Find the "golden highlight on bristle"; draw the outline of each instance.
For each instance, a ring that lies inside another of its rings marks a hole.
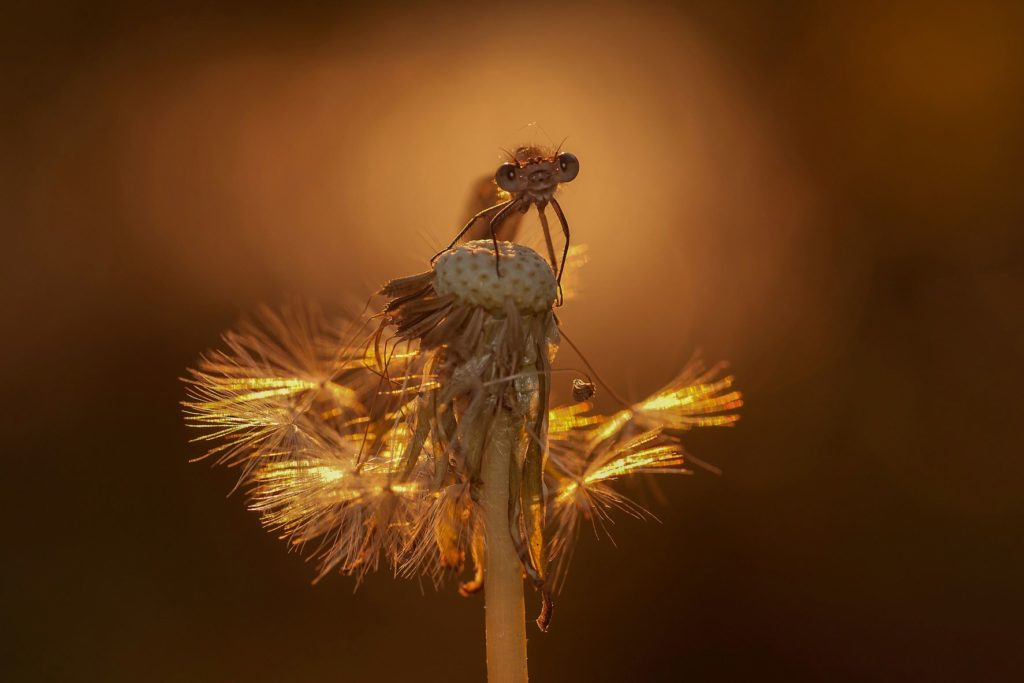
[[[601,528],[615,510],[642,517],[648,513],[615,488],[634,474],[687,473],[704,463],[689,456],[680,443],[680,433],[698,427],[733,425],[743,400],[721,365],[709,367],[694,359],[669,385],[633,405],[610,414],[599,414],[589,401],[551,408],[546,403],[559,331],[550,306],[524,308],[474,305],[475,298],[435,290],[434,271],[390,282],[382,292],[388,300],[372,320],[336,321],[311,308],[267,309],[224,337],[225,349],[206,355],[187,378],[186,421],[217,463],[240,469],[239,484],[262,523],[318,564],[318,578],[334,571],[359,576],[385,565],[400,576],[425,576],[436,583],[461,575],[461,592],[472,593],[481,582],[480,564],[486,552],[478,496],[481,457],[494,416],[501,413],[515,428],[519,454],[511,491],[512,532],[526,574],[546,591],[560,587],[583,519]]]

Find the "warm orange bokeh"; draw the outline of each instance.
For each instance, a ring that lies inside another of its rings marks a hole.
[[[583,171],[561,194],[575,243],[588,246],[579,295],[558,312],[570,336],[619,391],[636,398],[656,389],[700,346],[709,360],[729,359],[747,402],[737,429],[690,445],[722,470],[636,491],[665,524],[621,524],[615,546],[583,540],[551,634],[531,636],[531,668],[537,680],[745,680],[771,671],[788,680],[1006,679],[1019,629],[1019,419],[1024,330],[1019,151],[1024,145],[1022,10],[1014,3],[767,3],[761,7],[698,2],[683,10],[639,3],[371,8],[358,14],[322,7],[199,9],[23,8],[5,23],[3,92],[4,358],[8,523],[7,599],[17,678],[75,680],[393,680],[477,680],[484,672],[481,603],[374,577],[354,596],[345,577],[308,585],[314,570],[283,550],[235,500],[223,501],[232,474],[188,464],[177,377],[242,311],[295,296],[356,308],[388,277],[415,272],[461,225],[471,185],[527,134],[530,121],[579,156]],[[522,235],[541,240],[532,213]],[[565,345],[559,361],[579,365]]]

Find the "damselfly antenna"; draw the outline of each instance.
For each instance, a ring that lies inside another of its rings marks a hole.
[[[497,245],[497,228],[516,211],[524,215],[533,204],[537,207],[552,269],[556,273],[559,290],[558,304],[562,302],[561,281],[570,242],[570,231],[565,215],[554,195],[559,184],[572,181],[579,173],[579,162],[576,156],[568,152],[555,151],[551,153],[534,146],[519,147],[511,156],[510,161],[503,164],[495,171],[494,181],[500,189],[508,193],[507,198],[473,215],[447,248],[433,257],[432,262],[443,253],[456,245],[478,220],[487,219],[489,234],[494,244],[496,273],[500,276],[500,255]],[[557,261],[545,211],[549,203],[559,220],[565,239],[561,261]]]

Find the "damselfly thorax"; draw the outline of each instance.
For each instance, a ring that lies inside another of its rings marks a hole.
[[[579,161],[573,154],[557,150],[550,152],[535,146],[523,146],[512,153],[509,160],[498,167],[493,177],[492,194],[497,196],[496,202],[476,212],[469,220],[448,247],[450,249],[469,233],[478,220],[487,219],[485,234],[490,236],[494,244],[496,273],[500,276],[500,257],[497,246],[499,231],[513,218],[514,224],[502,231],[502,237],[514,238],[521,217],[533,206],[537,207],[550,262],[559,284],[559,306],[561,302],[561,279],[570,242],[570,233],[566,218],[554,194],[560,184],[572,181],[579,173]],[[565,238],[561,261],[556,258],[545,210],[550,204],[559,220]],[[471,234],[470,238],[481,238],[485,235]],[[484,197],[488,193],[481,191],[479,196]]]

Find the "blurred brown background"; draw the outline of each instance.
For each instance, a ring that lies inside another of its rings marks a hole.
[[[686,4],[450,3],[433,7],[386,3],[358,11],[311,3],[119,7],[102,3],[15,3],[4,11],[2,87],[3,471],[3,679],[14,681],[472,681],[484,678],[482,603],[380,575],[353,594],[353,580],[337,576],[311,588],[312,569],[270,535],[229,491],[232,473],[186,462],[198,453],[180,419],[178,377],[243,311],[298,295],[336,307],[360,301],[386,278],[416,271],[458,227],[471,181],[493,168],[532,120],[581,158],[583,171],[562,197],[578,243],[589,247],[579,295],[562,310],[567,330],[609,379],[636,398],[656,388],[699,346],[710,359],[729,358],[748,401],[738,428],[693,435],[688,447],[726,472],[661,481],[668,507],[638,490],[664,523],[620,522],[614,545],[584,537],[550,635],[530,634],[530,662],[534,681],[921,680],[1019,681],[1024,672],[1021,419],[1024,337],[1021,164],[1024,142],[1024,12],[1020,3],[697,3]]]

